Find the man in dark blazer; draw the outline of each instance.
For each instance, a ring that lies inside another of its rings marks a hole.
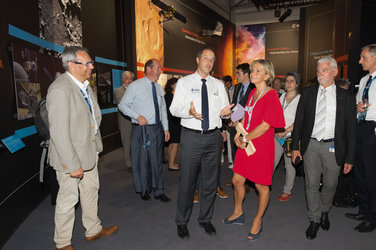
[[[292,136],[292,159],[293,163],[297,163],[297,158],[302,159],[302,154],[304,157],[304,163],[306,194],[310,224],[306,232],[307,239],[314,239],[320,226],[325,230],[329,230],[330,225],[328,215],[335,192],[341,167],[344,163],[344,174],[350,172],[353,166],[355,155],[356,125],[356,114],[355,97],[351,94],[341,88],[335,86],[334,79],[338,73],[337,62],[331,57],[324,57],[319,60],[317,64],[317,77],[320,84],[309,87],[303,90],[297,109]],[[320,194],[320,176],[323,175],[323,186]]]
[[[236,104],[240,103],[244,108],[246,106],[249,95],[251,91],[255,86],[254,84],[250,82],[250,65],[247,63],[242,63],[244,64],[239,64],[236,68],[237,70],[236,75],[238,84],[235,85],[234,94],[232,98],[232,104],[236,105]],[[232,158],[234,161],[237,148],[234,141],[234,138],[236,134],[236,130],[235,128],[238,122],[230,122],[229,125],[231,127],[230,132]],[[232,165],[230,165],[230,168],[232,168]]]

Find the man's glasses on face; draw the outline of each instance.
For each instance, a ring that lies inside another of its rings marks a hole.
[[[90,65],[94,66],[94,61],[89,61],[85,63],[81,62],[74,61],[70,61],[76,64],[82,65],[86,67],[88,67]]]

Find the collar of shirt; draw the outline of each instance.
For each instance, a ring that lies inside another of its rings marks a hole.
[[[248,87],[250,84],[250,82],[247,83],[243,85],[244,87],[244,93],[242,94],[245,94],[246,90],[247,92]]]
[[[86,96],[86,88],[87,88],[89,84],[88,80],[86,80],[83,82],[81,82],[72,75],[67,71],[67,73],[72,79],[80,89],[84,91],[84,92]]]
[[[200,79],[200,83],[201,81],[201,79],[205,79],[207,83],[209,81],[210,75],[209,75],[205,78],[203,78],[199,75],[197,71],[196,71],[194,75],[196,75],[194,76]]]

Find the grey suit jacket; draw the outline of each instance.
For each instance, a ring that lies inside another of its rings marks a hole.
[[[99,129],[95,135],[95,124],[88,106],[78,87],[67,73],[64,73],[55,80],[49,88],[46,100],[46,105],[48,113],[50,137],[49,156],[49,163],[55,170],[67,173],[70,173],[82,167],[84,171],[92,169],[96,163],[97,154],[103,150],[101,135]],[[101,112],[93,92],[89,86],[89,91],[96,120],[99,128],[101,120]]]
[[[131,118],[128,118],[130,117],[124,115],[119,109],[118,112],[118,123],[119,129],[131,130],[132,129],[132,125]],[[114,93],[117,106],[121,102],[122,98],[124,95],[126,91],[126,89],[122,84],[120,87],[116,88]]]

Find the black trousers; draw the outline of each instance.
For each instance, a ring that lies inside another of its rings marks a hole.
[[[180,174],[178,196],[177,200],[176,217],[175,221],[177,225],[187,225],[192,212],[193,202],[193,196],[197,174],[200,170],[201,181],[200,198],[200,214],[198,220],[200,223],[209,222],[212,217],[216,192],[218,174],[218,170],[220,165],[220,161],[222,145],[222,137],[219,130],[209,134],[199,134],[188,130],[183,127],[181,133],[180,148],[181,155],[180,158]]]
[[[356,184],[358,190],[359,208],[359,213],[364,214],[366,218],[365,220],[371,223],[376,223],[376,137],[375,132],[376,122],[359,122],[357,129],[357,135],[356,154],[355,165],[353,170]]]

